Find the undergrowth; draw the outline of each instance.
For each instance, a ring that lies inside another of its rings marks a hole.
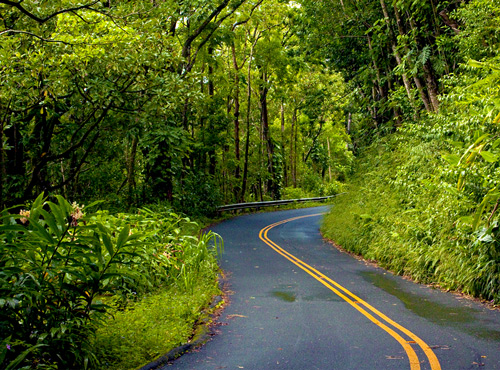
[[[364,151],[358,159],[355,174],[349,179],[347,193],[336,198],[330,213],[326,216],[322,229],[325,236],[348,250],[369,259],[378,261],[381,266],[399,274],[409,276],[420,282],[439,285],[447,289],[459,290],[477,297],[500,302],[500,255],[494,227],[486,223],[475,231],[471,224],[471,217],[477,208],[478,196],[472,191],[458,191],[456,187],[457,176],[442,157],[454,149],[436,130],[443,132],[443,127],[437,128],[430,119],[425,125],[404,127],[399,133],[380,140]]]
[[[171,289],[152,294],[137,302],[128,305],[126,309],[111,311],[113,318],[105,321],[97,331],[94,346],[99,349],[98,357],[103,367],[110,370],[123,370],[134,369],[149,362],[158,357],[164,355],[174,348],[188,342],[193,333],[193,329],[203,311],[210,303],[213,296],[219,293],[217,285],[212,276],[198,279],[191,290],[179,289],[173,286]]]
[[[4,210],[1,215],[0,236],[0,369],[95,369],[117,364],[117,368],[130,369],[151,361],[163,351],[167,351],[187,338],[201,310],[217,292],[216,278],[218,270],[216,255],[222,251],[222,243],[219,236],[210,232],[194,236],[199,228],[195,223],[166,209],[142,209],[135,213],[110,214],[106,211],[86,212],[91,206],[85,208],[56,195],[54,202],[41,195],[25,210]],[[169,318],[164,324],[158,324],[162,319]]]

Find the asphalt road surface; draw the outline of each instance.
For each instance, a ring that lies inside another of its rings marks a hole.
[[[225,240],[225,251],[220,265],[228,276],[230,290],[229,303],[219,318],[216,335],[202,347],[184,355],[161,369],[385,369],[437,370],[442,369],[500,369],[500,313],[457,295],[443,292],[405,280],[341,252],[322,239],[319,230],[321,214],[328,211],[326,207],[313,208],[242,216],[225,222],[213,228]]]

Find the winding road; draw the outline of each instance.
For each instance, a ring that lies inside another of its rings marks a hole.
[[[500,312],[454,294],[443,292],[410,282],[341,252],[322,239],[319,230],[322,214],[328,211],[327,207],[312,208],[241,216],[225,222],[213,228],[225,240],[225,249],[220,265],[227,274],[230,292],[229,303],[219,318],[214,337],[200,348],[185,355],[160,369],[384,369],[436,370],[443,369],[500,369]]]

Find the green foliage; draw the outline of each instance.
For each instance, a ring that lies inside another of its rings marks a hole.
[[[216,212],[216,206],[220,205],[222,201],[222,195],[218,186],[215,180],[207,175],[200,173],[187,177],[182,184],[181,189],[175,198],[174,206],[179,209],[185,210],[185,212],[191,216],[214,216]]]
[[[375,144],[361,155],[356,173],[349,182],[348,194],[337,197],[331,213],[327,218],[323,227],[324,234],[349,250],[380,262],[382,266],[400,274],[410,276],[421,282],[438,284],[448,289],[460,289],[467,293],[487,299],[500,301],[499,278],[497,249],[497,215],[493,212],[480,219],[477,215],[483,215],[486,207],[493,208],[498,194],[490,190],[482,175],[494,176],[490,166],[495,165],[477,153],[474,157],[474,149],[484,138],[476,137],[475,142],[465,154],[459,142],[474,132],[474,125],[459,125],[453,122],[442,123],[451,118],[447,115],[431,117],[421,126],[408,125],[401,129],[400,133]],[[457,168],[461,160],[460,155],[444,153],[462,152],[463,158],[475,158],[487,167],[476,165],[474,169],[467,169],[467,182],[460,181],[465,170]],[[442,157],[435,153],[443,153]]]
[[[112,311],[113,318],[104,322],[97,332],[93,345],[98,351],[98,358],[103,367],[107,369],[133,369],[150,362],[157,357],[165,354],[172,349],[189,341],[193,333],[193,328],[203,311],[218,292],[216,281],[211,277],[204,276],[195,281],[194,289],[189,291],[173,289],[150,295],[138,302],[129,304],[124,311]]]
[[[201,279],[213,282],[217,266],[210,242],[214,240],[216,250],[222,247],[215,234],[206,234],[199,238],[183,234],[191,222],[172,213],[156,213],[145,208],[135,215],[127,214],[111,216],[106,212],[84,215],[83,208],[74,203],[70,205],[63,197],[57,196],[57,203],[48,201],[41,194],[28,209],[16,214],[3,211],[0,232],[1,241],[0,270],[0,325],[3,345],[1,368],[31,366],[37,368],[95,368],[98,363],[92,343],[93,332],[102,325],[109,305],[104,303],[104,296],[112,295],[121,306],[129,299],[142,296],[150,291],[175,286],[182,291],[192,292]]]
[[[288,187],[283,189],[282,199],[298,199],[311,197],[310,194],[305,191],[301,188]]]
[[[498,236],[500,192],[498,187],[499,177],[500,141],[498,137],[499,103],[498,4],[490,0],[475,0],[462,5],[447,22],[448,27],[459,27],[452,19],[460,19],[462,27],[453,35],[455,49],[450,49],[458,58],[468,62],[455,67],[455,74],[441,77],[441,84],[446,92],[441,95],[439,113],[423,115],[418,124],[404,123],[396,132],[383,139],[377,138],[372,146],[362,148],[355,173],[349,181],[349,195],[339,197],[323,227],[325,234],[349,250],[378,261],[385,267],[423,282],[437,284],[445,288],[458,289],[475,296],[500,302],[500,265]],[[424,47],[418,55],[416,67],[430,60],[435,66],[437,58]],[[440,34],[439,47],[450,47],[450,40]],[[409,7],[413,13],[422,11]],[[405,6],[403,1],[396,6]]]
[[[301,188],[303,188],[305,192],[319,196],[323,183],[323,181],[320,174],[310,171],[312,172],[305,173],[301,179],[300,183],[299,183]]]
[[[478,291],[464,282],[473,276],[474,272],[470,271],[464,274],[464,270],[473,268],[472,260],[466,259],[472,254],[462,247],[473,241],[465,224],[457,225],[457,219],[467,215],[472,203],[466,199],[457,199],[455,194],[445,182],[442,173],[442,161],[434,155],[440,142],[419,142],[423,137],[415,138],[415,130],[411,135],[394,138],[375,145],[361,156],[357,175],[353,177],[348,189],[348,194],[337,197],[323,227],[323,232],[348,250],[362,255],[366,258],[379,261],[382,266],[400,274],[410,276],[419,281],[427,283],[437,283],[447,288],[460,289],[492,299],[499,294],[495,290],[485,291]]]
[[[466,25],[462,31],[462,34],[459,40],[460,44],[460,52],[467,58],[479,60],[497,55],[498,51],[497,47],[500,41],[500,34],[498,30],[498,23],[500,16],[500,10],[497,2],[489,0],[475,0],[463,7],[457,9],[455,16],[462,24]]]
[[[321,195],[326,196],[331,196],[339,194],[345,192],[346,188],[346,184],[335,180],[333,181],[328,183],[323,186],[322,190]]]
[[[216,203],[237,201],[248,198],[280,197],[280,187],[296,183],[304,168],[313,163],[314,171],[324,176],[325,166],[337,163],[335,154],[327,155],[326,142],[332,127],[342,123],[346,104],[344,82],[341,75],[299,52],[298,23],[302,10],[297,4],[278,1],[207,2],[201,7],[197,1],[151,3],[147,2],[100,2],[87,6],[71,0],[38,7],[28,1],[21,12],[18,5],[4,4],[0,29],[0,55],[5,62],[0,69],[0,167],[3,174],[0,183],[0,207],[29,202],[41,191],[87,202],[105,198],[113,209],[123,210],[159,202],[169,202],[176,210],[195,215],[211,215]],[[267,101],[267,111],[262,115],[260,98]],[[348,137],[335,135],[339,142],[346,144]],[[297,122],[297,116],[307,117],[307,122]],[[245,149],[248,136],[248,156]]]

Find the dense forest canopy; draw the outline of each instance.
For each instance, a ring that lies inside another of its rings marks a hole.
[[[217,203],[249,199],[280,198],[283,188],[300,186],[312,189],[341,177],[349,170],[352,156],[347,147],[349,139],[344,126],[347,95],[342,76],[302,50],[300,33],[304,31],[303,10],[299,3],[278,1],[146,1],[76,2],[72,1],[24,2],[1,1],[1,49],[2,55],[0,105],[2,147],[0,155],[1,206],[26,202],[41,192],[64,195],[72,199],[106,198],[127,206],[162,200],[175,201],[187,210],[195,206],[205,211]]]
[[[352,170],[353,150],[368,143],[376,136],[393,132],[404,123],[417,122],[426,114],[439,112],[447,93],[466,79],[478,79],[495,66],[470,60],[495,60],[499,33],[494,22],[498,10],[493,1],[389,1],[385,0],[293,1],[274,0],[164,1],[5,1],[0,1],[1,86],[0,95],[0,206],[7,206],[31,200],[42,192],[83,200],[105,198],[122,208],[166,199],[183,208],[209,212],[215,204],[296,195],[290,188],[298,187],[317,194],[332,194],[339,190],[337,182]]]
[[[423,282],[460,291],[495,302],[500,301],[500,226],[499,219],[500,191],[499,187],[500,59],[500,6],[498,1],[483,0],[461,1],[387,1],[343,1],[333,2],[303,2],[309,27],[307,50],[327,58],[333,69],[341,72],[350,88],[355,90],[353,124],[350,135],[357,150],[356,168],[349,182],[349,195],[338,200],[324,226],[325,234],[347,249],[379,262],[383,267]]]

